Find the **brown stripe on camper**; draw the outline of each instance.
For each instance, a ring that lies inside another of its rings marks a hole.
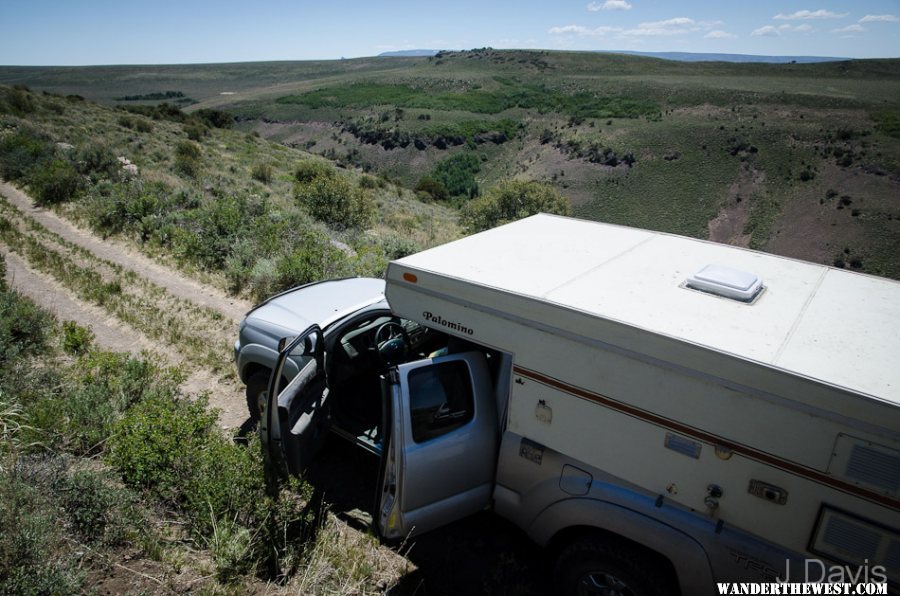
[[[896,510],[900,510],[900,500],[876,492],[838,479],[816,470],[739,443],[735,443],[704,431],[607,397],[514,364],[513,369],[515,373],[540,383],[560,390],[580,398],[616,410],[625,414],[691,437],[715,446],[722,446],[746,457],[781,469],[816,482]]]

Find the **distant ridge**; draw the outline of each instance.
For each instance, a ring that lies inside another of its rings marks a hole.
[[[814,63],[851,60],[851,58],[841,57],[806,56],[774,56],[716,53],[668,52],[648,52],[617,50],[596,50],[597,53],[609,53],[633,55],[685,62],[707,62],[712,61],[738,63]],[[378,57],[425,57],[437,55],[440,50],[422,49],[394,51],[381,53]]]
[[[378,55],[378,57],[428,57],[436,55],[440,50],[420,49],[414,49],[412,50],[405,50],[384,52]]]
[[[652,57],[663,59],[686,62],[697,62],[712,61],[742,63],[814,63],[851,60],[851,58],[841,57],[801,56],[773,56],[715,53],[665,52],[650,52],[603,50],[596,50],[600,53],[613,53]]]

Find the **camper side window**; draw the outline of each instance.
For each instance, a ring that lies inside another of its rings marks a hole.
[[[448,433],[463,426],[473,418],[474,410],[474,402],[471,378],[468,367],[464,361],[457,360],[438,364],[418,369],[411,372],[408,378],[413,440],[418,444]]]

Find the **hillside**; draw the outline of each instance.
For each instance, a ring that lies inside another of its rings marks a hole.
[[[126,239],[146,253],[230,292],[257,300],[291,286],[331,276],[352,275],[380,275],[389,259],[458,237],[457,213],[448,207],[418,201],[411,192],[379,178],[340,168],[303,151],[269,143],[255,135],[231,130],[232,119],[222,112],[206,111],[190,118],[177,109],[148,108],[137,114],[100,106],[74,95],[39,94],[21,89],[0,88],[0,176],[29,189],[37,201],[103,236]]]
[[[113,105],[155,104],[169,90],[188,113],[211,107],[235,116],[235,129],[387,178],[430,199],[449,195],[456,206],[507,178],[547,181],[568,198],[577,216],[707,238],[880,275],[900,277],[900,141],[900,60],[861,60],[807,64],[735,64],[720,62],[689,63],[617,54],[478,50],[417,58],[373,58],[324,62],[141,67],[47,68],[0,68],[0,82],[26,83],[36,89],[75,93]]]
[[[481,585],[486,573],[535,553],[515,545],[509,529],[492,519],[473,528],[448,528],[396,552],[369,535],[363,513],[372,493],[355,467],[359,453],[337,451],[309,470],[310,484],[296,479],[273,496],[265,484],[262,460],[231,358],[237,325],[251,304],[238,296],[258,299],[288,286],[328,276],[381,273],[388,259],[459,235],[455,212],[442,205],[424,204],[393,184],[230,129],[223,113],[206,112],[194,117],[166,109],[137,114],[106,108],[78,98],[0,87],[0,175],[16,184],[0,183],[0,579],[0,593],[220,593],[311,594],[410,593],[426,586],[456,586],[464,594]],[[447,577],[446,560],[473,572]],[[327,195],[334,203],[309,203],[312,195]],[[501,573],[493,581],[499,585],[514,581]],[[532,572],[527,581],[538,586],[542,576]],[[359,479],[360,487],[333,486]]]
[[[381,274],[388,261],[536,208],[574,212],[580,216],[728,242],[900,279],[900,60],[800,64],[685,63],[620,55],[482,50],[416,58],[377,58],[326,62],[126,67],[0,69],[0,278],[0,488],[0,591],[202,593],[547,593],[541,557],[519,531],[495,517],[478,515],[391,550],[366,533],[373,479],[357,473],[362,454],[337,450],[275,497],[266,491],[258,448],[242,449],[219,431],[248,428],[243,392],[230,360],[236,325],[249,304],[290,286],[328,277]],[[481,209],[500,196],[508,211]]]

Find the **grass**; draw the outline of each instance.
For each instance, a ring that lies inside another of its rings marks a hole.
[[[303,593],[345,594],[375,591],[377,582],[396,582],[398,570],[373,565],[377,540],[347,533],[302,481],[293,479],[274,492],[267,490],[259,445],[253,441],[242,447],[220,433],[203,397],[184,396],[179,390],[180,374],[142,358],[101,351],[88,344],[76,355],[65,356],[56,348],[71,331],[6,287],[0,275],[0,346],[18,344],[0,363],[0,593],[33,594],[82,592],[104,585],[106,589],[119,590],[231,592],[278,590],[278,584],[304,585]]]
[[[0,200],[0,213],[4,218],[0,224],[0,239],[14,251],[26,259],[31,266],[52,276],[83,300],[98,305],[119,319],[152,338],[161,340],[180,354],[188,364],[207,370],[222,372],[228,361],[229,347],[226,338],[230,329],[219,313],[170,296],[164,289],[118,265],[99,258],[89,251],[68,242],[51,232],[4,200]]]

